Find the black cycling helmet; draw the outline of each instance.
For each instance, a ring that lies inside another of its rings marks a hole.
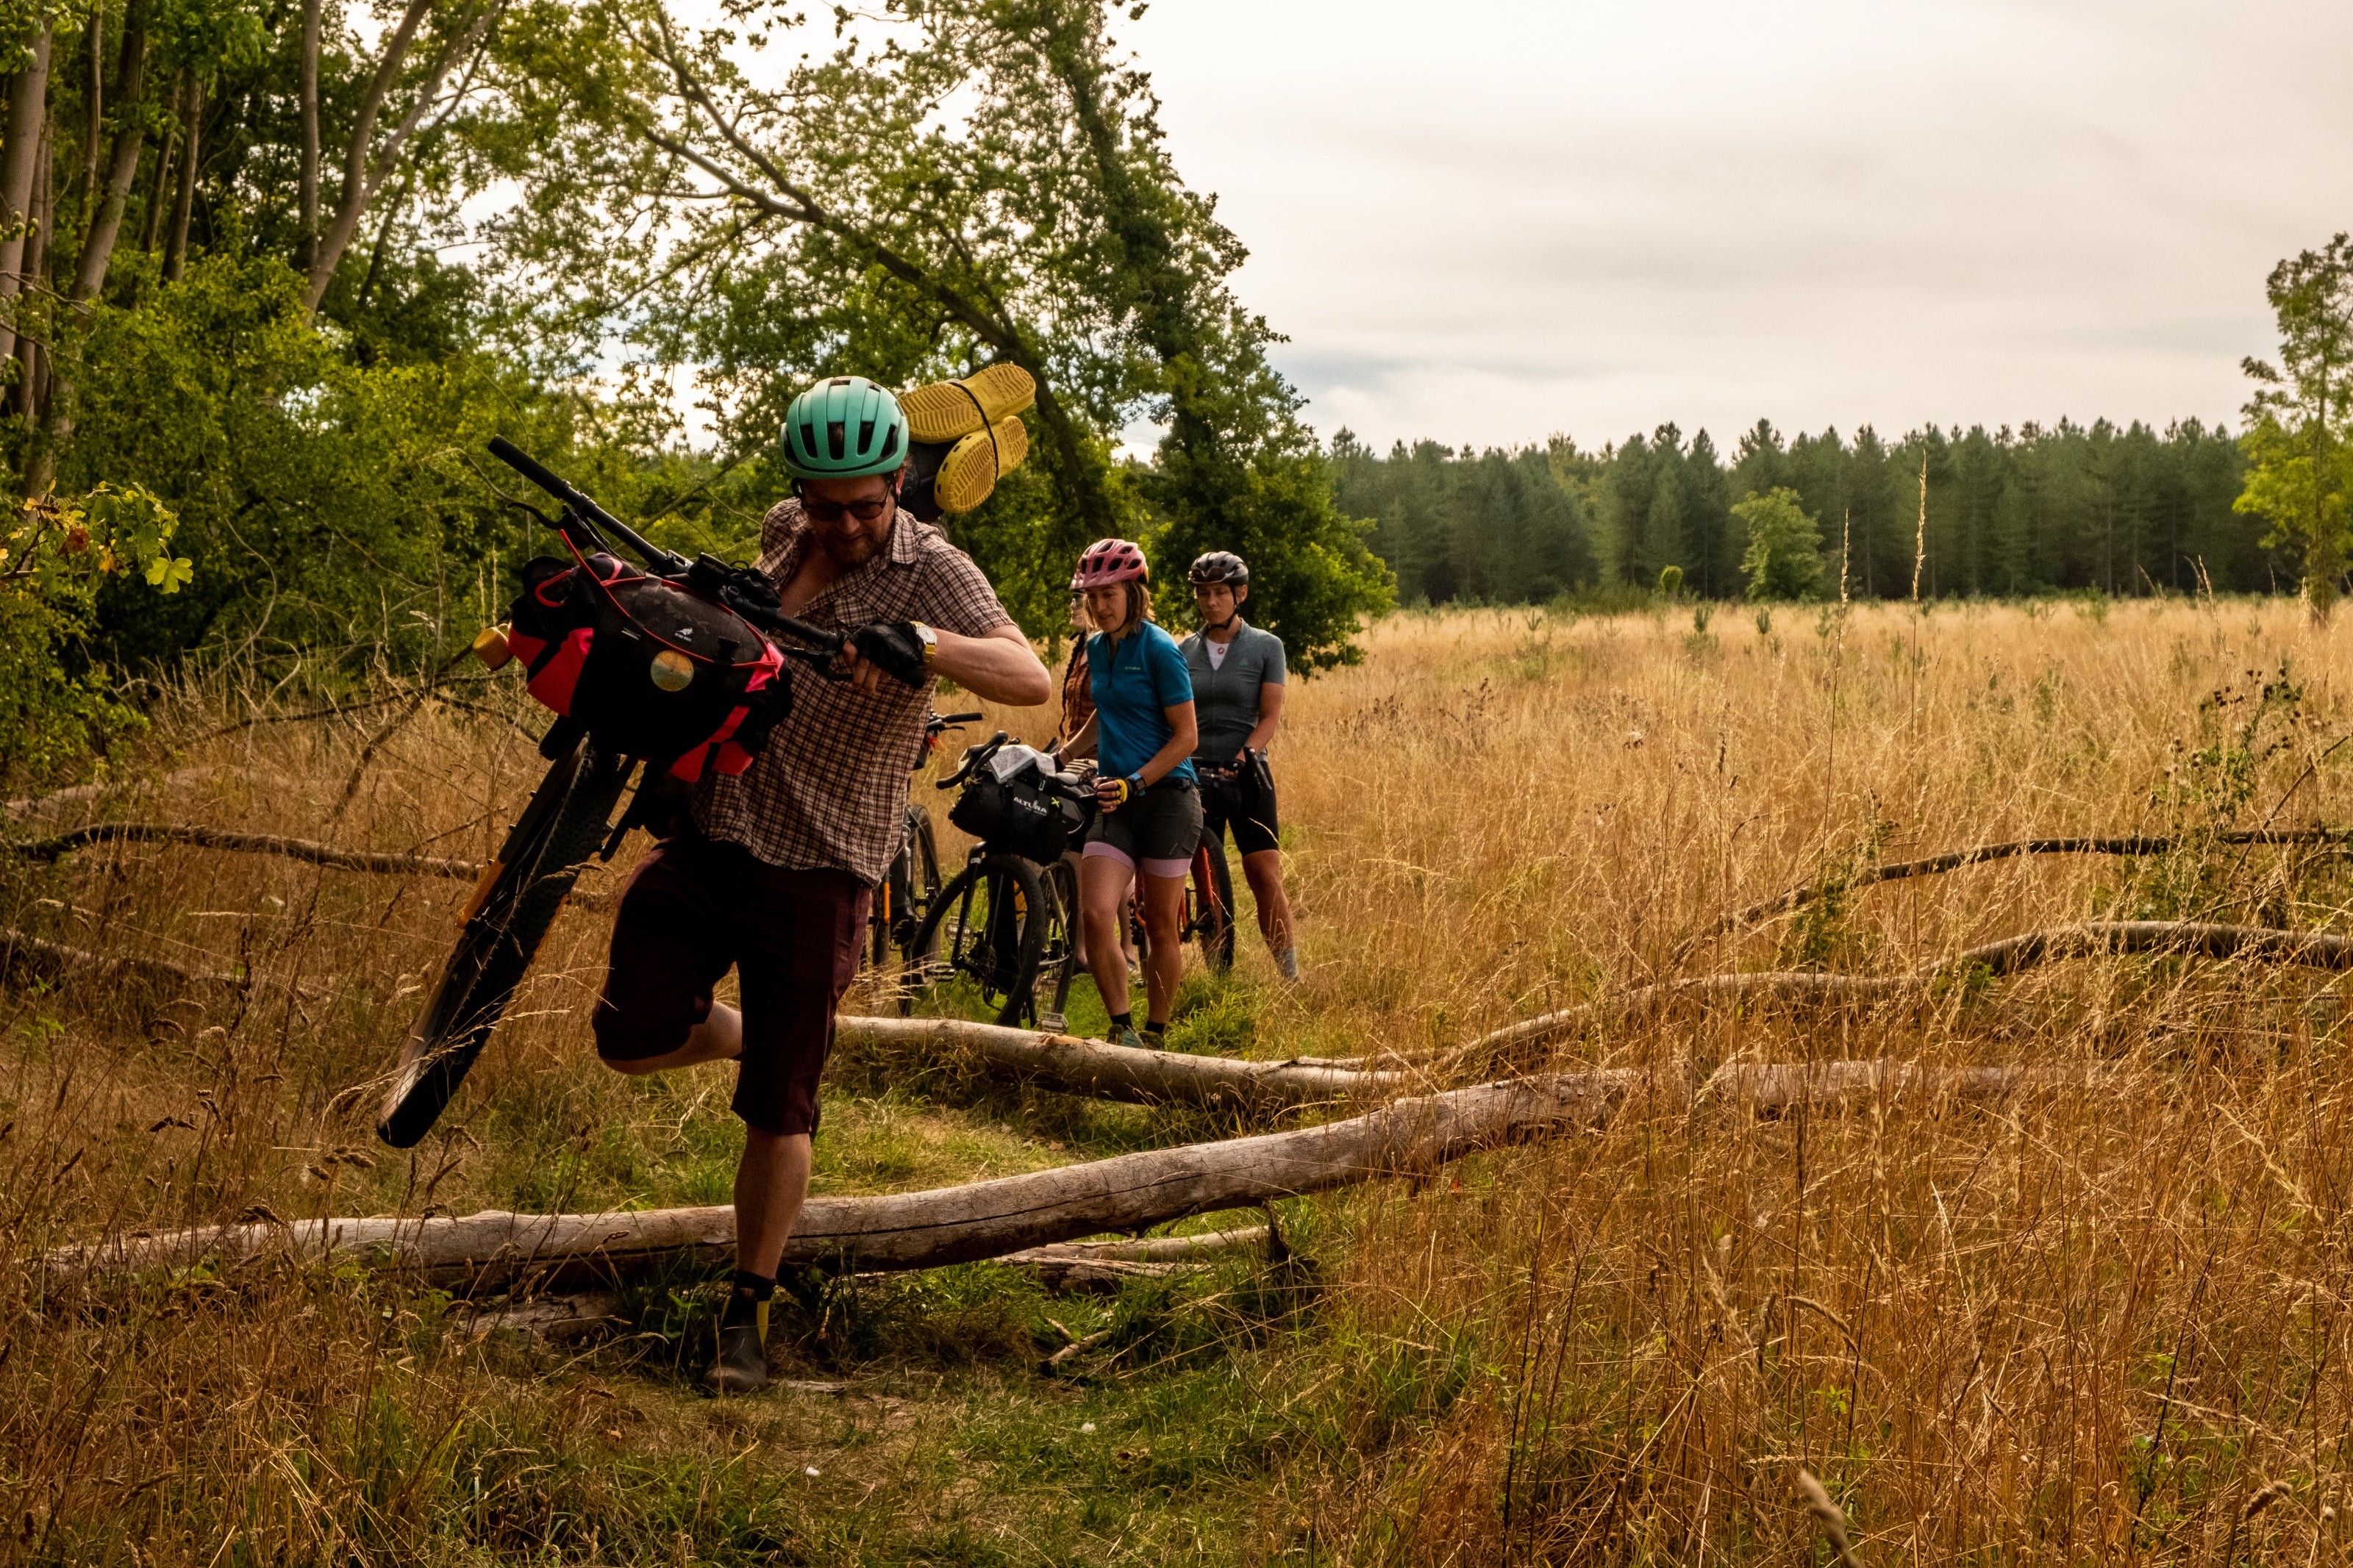
[[[1191,564],[1187,574],[1189,583],[1195,585],[1222,583],[1237,587],[1247,586],[1250,575],[1248,567],[1241,558],[1230,552],[1218,551],[1203,554]]]

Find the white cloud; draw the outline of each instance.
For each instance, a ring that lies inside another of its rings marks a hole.
[[[1345,422],[1374,443],[1423,436],[1471,446],[1526,441],[1563,429],[1593,445],[1670,419],[1726,437],[1763,415],[1787,428],[2090,418],[2229,418],[2244,397],[2236,362],[2272,344],[2261,281],[2276,258],[2353,224],[2353,106],[2337,79],[2353,50],[2353,5],[2302,0],[2242,5],[1972,0],[1436,5],[1302,0],[1162,0],[1119,35],[1154,75],[1174,156],[1253,250],[1237,289],[1293,341],[1277,353],[1326,434]]]

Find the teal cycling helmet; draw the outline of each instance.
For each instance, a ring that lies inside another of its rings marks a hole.
[[[786,411],[782,445],[786,471],[800,479],[849,479],[895,472],[905,459],[909,445],[906,419],[894,395],[865,377],[841,376],[827,379],[799,395]]]

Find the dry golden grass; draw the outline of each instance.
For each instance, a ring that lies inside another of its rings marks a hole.
[[[584,1028],[604,933],[596,908],[570,910],[448,1126],[410,1160],[373,1146],[359,1084],[384,1070],[466,888],[163,847],[114,847],[7,876],[0,921],[83,946],[252,971],[247,991],[190,999],[15,990],[0,999],[8,1256],[0,1288],[0,1530],[17,1557],[155,1562],[598,1560],[628,1552],[688,1560],[1431,1563],[1816,1560],[1829,1549],[1796,1476],[1819,1476],[1860,1560],[2334,1560],[2353,1434],[2343,995],[2329,978],[2201,962],[2094,959],[1862,1008],[1682,1007],[1562,1042],[1559,1061],[1658,1065],[1890,1056],[1929,1064],[2111,1062],[2129,1092],[2053,1091],[1986,1109],[1905,1101],[1762,1121],[1706,1104],[1313,1205],[1293,1215],[1332,1289],[1306,1320],[1144,1360],[1078,1397],[1034,1384],[1016,1321],[976,1283],[902,1301],[892,1338],[827,1351],[904,1405],[707,1406],[617,1349],[578,1361],[442,1331],[438,1300],[343,1269],[50,1296],[26,1260],[52,1241],[239,1215],[719,1201],[733,1148],[721,1071],[641,1084],[597,1069]],[[1525,611],[1399,616],[1373,629],[1365,665],[1300,686],[1277,754],[1308,980],[1285,991],[1248,938],[1239,984],[1199,1001],[1258,1056],[1430,1045],[1672,974],[1774,965],[1892,972],[1987,938],[2105,914],[2343,929],[2350,883],[2332,855],[2198,844],[2214,830],[2347,820],[2347,654],[2292,605],[2174,604],[1778,613],[1576,620]],[[224,694],[193,690],[160,731],[151,771],[228,770],[74,812],[183,820],[478,858],[538,773],[528,742],[501,717],[429,706],[235,730]],[[820,1180],[837,1191],[925,1185],[1200,1134],[1198,1125],[1039,1096],[912,1095],[875,1064],[845,1064],[831,1097]],[[2026,858],[1841,895],[1837,879],[1873,861],[2031,834],[2184,835],[2182,852],[2145,860]],[[1829,892],[1799,915],[1678,950],[1721,911],[1815,879]],[[1101,1412],[1102,1439],[1039,1436],[1079,1409]],[[1115,1418],[1159,1435],[1113,1451]]]

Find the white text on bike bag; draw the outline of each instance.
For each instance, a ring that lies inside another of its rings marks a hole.
[[[659,578],[649,577],[601,552],[576,564],[539,557],[523,568],[524,591],[513,604],[509,645],[529,669],[529,690],[543,705],[585,723],[600,748],[616,754],[674,760],[670,772],[691,781],[711,764],[728,775],[744,772],[790,701],[779,652],[735,612]]]

